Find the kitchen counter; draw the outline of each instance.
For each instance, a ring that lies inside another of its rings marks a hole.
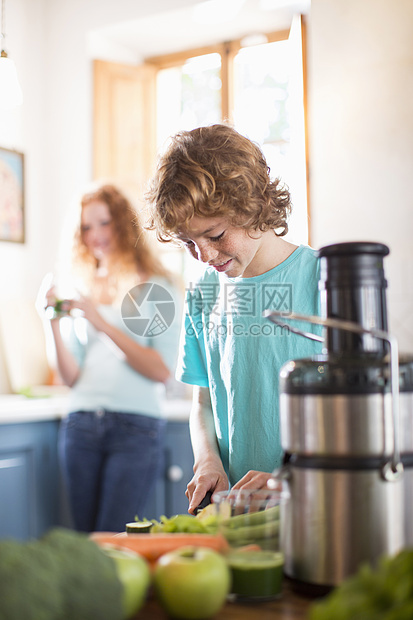
[[[68,389],[58,386],[45,386],[45,388],[34,391],[34,397],[30,398],[26,396],[18,394],[10,394],[0,395],[0,424],[9,424],[50,420],[58,420],[65,416],[67,412],[67,397]],[[188,420],[191,406],[191,401],[187,399],[171,399],[164,402],[162,407],[164,419],[171,420],[184,421]]]
[[[30,398],[20,394],[0,395],[0,424],[10,424],[39,421],[60,419],[65,415],[66,409],[66,395],[62,392],[50,396]]]
[[[314,599],[308,598],[295,593],[292,588],[290,581],[285,578],[281,597],[273,601],[253,604],[228,602],[212,620],[306,620],[308,617],[308,611]],[[151,596],[136,617],[136,620],[167,620],[168,616],[162,609],[154,596]]]

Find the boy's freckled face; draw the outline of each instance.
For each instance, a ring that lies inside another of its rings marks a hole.
[[[179,234],[179,239],[184,242],[187,249],[194,258],[203,262],[229,277],[252,277],[261,273],[260,251],[263,235],[260,231],[251,231],[252,236],[243,228],[232,226],[225,217],[207,218],[195,216],[191,220],[189,226]]]

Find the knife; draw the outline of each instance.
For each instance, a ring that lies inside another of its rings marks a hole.
[[[212,495],[212,491],[208,491],[203,499],[200,503],[195,509],[194,511],[194,515],[197,515],[199,511],[206,507],[207,505],[211,504]]]

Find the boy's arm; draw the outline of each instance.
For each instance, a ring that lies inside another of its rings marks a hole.
[[[191,439],[194,456],[194,475],[187,488],[186,494],[189,500],[188,512],[193,513],[208,491],[212,493],[228,489],[228,479],[223,467],[219,453],[214,424],[212,407],[208,388],[194,387],[192,408],[190,415],[190,429]]]

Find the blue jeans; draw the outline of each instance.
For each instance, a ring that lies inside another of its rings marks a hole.
[[[73,412],[61,423],[60,452],[70,507],[75,529],[83,532],[100,531],[124,531],[126,523],[134,520],[136,515],[143,519],[146,501],[164,467],[164,446],[166,421],[142,415],[113,412],[100,409],[94,412]]]

